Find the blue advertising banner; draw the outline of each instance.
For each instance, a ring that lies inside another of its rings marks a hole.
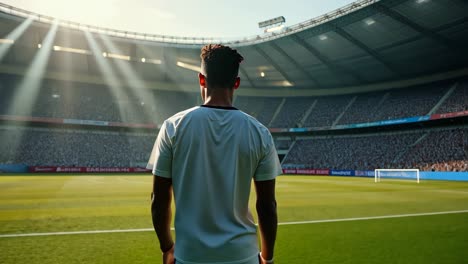
[[[435,172],[421,171],[420,174],[420,179],[423,180],[441,180],[460,181],[468,181],[468,172]]]
[[[370,171],[356,170],[355,172],[355,176],[364,177],[373,177],[375,176],[375,172],[374,171]]]
[[[354,170],[330,170],[330,175],[335,176],[354,176],[355,172]]]
[[[393,125],[418,122],[430,120],[430,116],[428,115],[426,116],[417,116],[405,118],[389,120],[378,121],[374,122],[364,123],[353,124],[339,125],[335,126],[334,129],[343,129],[358,128],[371,127],[378,126]]]
[[[23,173],[28,172],[28,167],[27,165],[19,164],[0,164],[0,173]]]

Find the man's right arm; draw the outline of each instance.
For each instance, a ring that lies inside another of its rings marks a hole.
[[[278,222],[277,213],[275,194],[275,179],[270,180],[262,181],[255,181],[255,187],[257,195],[256,208],[258,216],[258,222],[260,231],[261,241],[261,250],[262,264],[265,263],[263,260],[272,260],[274,255],[274,247],[276,239],[277,227]]]

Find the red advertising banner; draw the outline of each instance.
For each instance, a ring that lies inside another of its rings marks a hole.
[[[330,174],[330,170],[328,169],[304,169],[299,168],[295,169],[283,169],[283,174],[289,174],[306,175],[328,175]]]
[[[435,114],[431,115],[430,119],[433,120],[438,119],[453,118],[457,117],[468,116],[468,111],[462,111],[458,112],[449,113],[439,114]]]
[[[152,171],[144,168],[126,167],[105,167],[101,168],[91,167],[66,167],[44,166],[29,166],[29,172],[34,173],[126,173],[149,172]]]
[[[296,169],[283,169],[283,174],[297,174],[296,171]]]

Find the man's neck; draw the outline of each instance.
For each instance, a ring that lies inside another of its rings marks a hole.
[[[233,92],[229,89],[220,89],[219,91],[208,93],[205,94],[205,98],[204,105],[212,106],[231,107],[232,107]]]

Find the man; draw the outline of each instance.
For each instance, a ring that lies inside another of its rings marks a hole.
[[[273,263],[273,255],[277,226],[277,217],[275,195],[275,178],[282,172],[272,137],[267,128],[252,117],[238,110],[232,106],[234,91],[241,85],[238,75],[239,65],[243,58],[237,51],[223,45],[207,45],[201,49],[202,69],[198,76],[201,94],[204,104],[181,112],[166,120],[159,131],[148,166],[153,168],[154,177],[151,209],[153,224],[159,240],[164,264],[181,263],[193,264],[206,263],[243,264]],[[257,197],[256,205],[261,241],[261,252],[259,252],[255,225],[248,207],[248,203],[252,179],[254,180]],[[175,221],[176,243],[174,243],[170,229],[172,191],[175,199],[176,210]]]

